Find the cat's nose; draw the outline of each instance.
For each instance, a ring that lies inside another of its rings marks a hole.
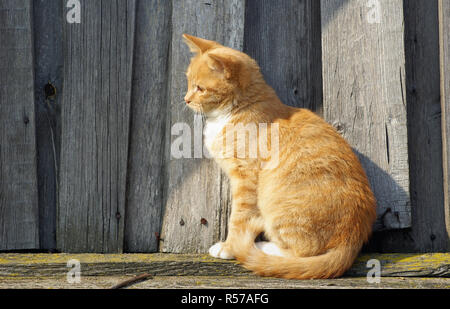
[[[191,102],[189,99],[185,97],[185,100],[186,104],[190,104]]]

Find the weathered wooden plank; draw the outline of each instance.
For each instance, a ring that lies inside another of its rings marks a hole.
[[[448,235],[445,224],[443,182],[440,87],[438,1],[404,0],[405,28],[406,84],[406,92],[408,123],[408,136],[412,225],[410,229],[374,234],[370,246],[371,252],[440,252],[448,250]]]
[[[244,51],[256,60],[260,66],[267,83],[275,89],[282,102],[291,106],[308,108],[321,114],[322,107],[322,94],[320,38],[320,2],[315,0],[285,0],[281,1],[261,0],[248,0],[246,3]]]
[[[169,154],[166,163],[165,211],[161,236],[163,240],[161,247],[162,252],[187,252],[191,253],[204,252],[216,241],[226,236],[226,225],[230,202],[229,189],[226,178],[212,160],[204,159],[176,159]],[[243,46],[243,36],[245,3],[239,0],[206,2],[191,0],[187,1],[174,1],[172,12],[172,48],[171,67],[169,120],[167,132],[171,132],[172,125],[183,123],[187,124],[192,137],[197,136],[197,140],[192,138],[192,144],[202,138],[202,127],[200,122],[194,123],[194,114],[185,107],[183,100],[187,87],[186,77],[184,73],[189,63],[190,53],[182,39],[182,34],[186,33],[211,40],[215,40],[227,46],[237,49],[242,50]],[[172,135],[167,138],[167,149],[170,150],[172,142],[180,136]],[[194,158],[193,146],[191,153]]]
[[[14,1],[0,0],[0,11],[2,15],[0,22],[0,145],[0,250],[35,249],[39,248],[39,222],[36,165],[35,121],[34,102],[34,85],[33,52],[32,1],[28,0]]]
[[[60,112],[61,100],[60,91],[62,87],[62,75],[63,59],[62,48],[63,14],[63,2],[56,0],[39,0],[33,2],[34,11],[33,15],[34,29],[35,75],[35,90],[36,131],[39,207],[40,249],[52,250],[56,248],[56,213],[58,178],[58,173],[61,136],[60,127]],[[56,94],[52,95],[52,86],[56,90]]]
[[[165,141],[166,135],[166,119],[168,95],[169,65],[171,34],[168,30],[171,26],[171,14],[172,10],[171,1],[161,0],[144,1],[140,0],[137,5],[133,79],[132,86],[131,117],[130,146],[128,172],[128,182],[125,229],[125,252],[157,252],[159,243],[156,233],[160,233],[161,228],[163,201]]]
[[[82,2],[81,23],[65,24],[64,59],[64,84],[61,116],[62,130],[60,181],[60,192],[58,208],[58,219],[57,242],[58,249],[67,252],[121,252],[123,245],[124,222],[130,98],[135,12],[135,1],[129,0],[99,1],[91,0]]]
[[[154,277],[149,280],[132,285],[126,289],[146,289],[145,293],[149,296],[148,289],[152,289],[154,294],[165,298],[165,306],[179,305],[181,297],[163,297],[173,295],[173,289],[188,289],[193,297],[203,295],[204,291],[195,291],[199,289],[214,289],[216,298],[214,305],[225,302],[225,294],[237,289],[246,289],[257,290],[262,294],[266,294],[265,289],[275,289],[279,291],[269,291],[267,298],[272,305],[282,300],[280,304],[288,302],[290,296],[293,302],[299,298],[298,289],[309,289],[302,294],[312,298],[318,296],[309,290],[314,289],[349,289],[353,290],[358,289],[450,289],[450,278],[382,278],[381,283],[369,283],[366,277],[316,280],[287,280],[272,278],[260,278],[250,275],[248,276],[229,277],[211,276],[168,276]],[[41,278],[0,278],[0,289],[8,289],[8,296],[14,297],[10,289],[107,289],[133,277],[118,275],[117,276],[85,277],[78,283],[69,283],[65,277]],[[296,289],[292,291],[286,292],[287,289]],[[266,296],[261,295],[264,301]]]
[[[245,276],[251,274],[234,260],[219,260],[206,255],[184,254],[109,254],[105,255],[93,254],[1,254],[0,259],[0,277],[58,277],[67,275],[67,263],[71,260],[76,260],[80,262],[83,277],[97,276],[136,275],[146,273],[157,276]],[[437,253],[435,254],[368,254],[358,257],[351,269],[346,273],[344,277],[366,277],[369,270],[375,267],[367,264],[371,259],[380,262],[381,277],[435,277],[450,278],[450,253]]]
[[[444,185],[444,192],[445,202],[444,211],[446,227],[447,241],[447,250],[450,250],[450,181],[449,177],[450,165],[450,139],[450,121],[449,117],[450,113],[450,1],[446,0],[439,0],[439,15],[440,49],[441,94],[442,114],[442,125],[443,147]]]
[[[335,125],[357,152],[367,173],[378,202],[378,218],[375,230],[407,228],[411,226],[406,112],[405,89],[405,63],[403,17],[403,2],[395,0],[383,0],[370,2],[354,0],[321,0],[324,115],[326,120]]]
[[[381,277],[437,277],[450,278],[450,254],[446,253],[437,253],[433,254],[368,254],[359,256],[350,270],[346,272],[345,276],[360,276],[368,273],[368,269],[373,269],[374,265],[368,261],[377,261],[380,263],[381,273]],[[369,267],[368,264],[373,266]]]

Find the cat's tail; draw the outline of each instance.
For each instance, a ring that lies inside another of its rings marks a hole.
[[[306,257],[296,257],[284,252],[284,256],[269,255],[257,248],[254,242],[254,235],[250,233],[243,235],[238,241],[233,244],[234,257],[246,268],[261,276],[275,277],[287,279],[318,279],[335,278],[344,274],[352,265],[359,252],[361,246],[339,247],[330,250],[324,254],[318,256]]]

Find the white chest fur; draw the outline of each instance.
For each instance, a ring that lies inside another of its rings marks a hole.
[[[215,139],[222,131],[229,121],[231,117],[230,118],[230,114],[226,113],[227,114],[218,115],[215,117],[211,117],[207,118],[206,123],[204,130],[204,141],[206,146],[210,151],[211,149],[212,143],[213,145]]]

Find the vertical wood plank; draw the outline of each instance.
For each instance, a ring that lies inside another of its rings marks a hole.
[[[367,173],[378,202],[378,219],[374,229],[380,230],[406,228],[411,226],[411,212],[410,207],[405,85],[405,67],[403,9],[403,1],[393,0],[361,1],[354,0],[321,0],[324,101],[324,115],[327,121],[335,125],[357,152]]]
[[[39,249],[39,222],[36,166],[35,122],[34,101],[33,38],[32,19],[32,0],[0,0],[0,162],[0,250]]]
[[[411,210],[412,224],[411,229],[392,231],[374,234],[367,249],[373,252],[439,252],[447,250],[448,236],[445,225],[442,154],[441,111],[440,90],[439,33],[438,1],[403,0],[405,20],[406,91],[408,120],[408,139],[410,174]]]
[[[439,49],[439,30],[438,5],[437,1],[404,0],[405,22],[405,38],[408,117],[408,140],[411,184],[412,220],[411,236],[414,241],[414,250],[424,252],[438,252],[446,249],[448,244],[448,237],[445,226],[443,182],[441,116],[440,90]]]
[[[175,159],[167,154],[165,211],[161,236],[162,237],[161,252],[206,252],[213,243],[226,236],[226,225],[230,202],[228,181],[214,162],[207,159]],[[186,33],[208,39],[217,41],[225,45],[239,50],[243,50],[243,41],[245,2],[240,0],[202,1],[190,0],[186,1],[173,1],[172,18],[172,44],[170,92],[170,102],[167,132],[171,132],[172,125],[179,123],[187,123],[190,129],[194,146],[194,134],[202,135],[201,125],[194,130],[194,114],[184,106],[183,98],[186,92],[187,84],[185,74],[191,56],[189,50],[182,40],[182,34]],[[168,136],[166,149],[170,150],[170,145],[178,136]]]
[[[130,98],[135,11],[135,0],[117,0],[107,1],[89,0],[81,2],[82,11],[80,24],[65,24],[64,59],[64,83],[62,109],[62,138],[57,240],[58,249],[65,252],[121,252],[123,248],[124,220],[129,123]]]
[[[450,0],[439,0],[439,18],[440,40],[440,53],[441,91],[442,113],[443,146],[444,183],[445,209],[444,210],[447,234],[447,250],[450,249],[450,184],[449,180],[450,162],[449,153],[450,155],[450,140],[449,142],[450,122],[449,118],[450,112]]]
[[[439,24],[438,1],[403,0],[405,19],[405,36],[406,78],[408,122],[408,139],[410,170],[410,180],[412,224],[411,229],[375,233],[367,249],[373,252],[439,252],[447,250],[448,242],[448,234],[445,226],[442,148],[440,82],[439,39]]]
[[[52,250],[56,248],[56,213],[60,143],[60,116],[62,80],[63,60],[62,50],[63,18],[63,2],[59,0],[34,0],[33,5],[35,68],[35,91],[36,131],[39,204],[40,249]],[[51,96],[50,84],[56,88],[56,94]]]
[[[308,108],[317,112],[322,113],[322,95],[320,35],[320,2],[315,0],[285,0],[281,1],[263,0],[246,0],[244,51],[258,62],[267,83],[274,88],[281,101],[290,106]]]
[[[132,87],[131,114],[131,121],[128,182],[125,230],[125,252],[157,252],[159,244],[156,233],[160,233],[161,228],[163,200],[165,140],[167,134],[166,129],[166,121],[168,94],[169,65],[171,34],[171,1],[161,0],[138,0],[137,7],[134,59],[133,65],[134,67]]]

